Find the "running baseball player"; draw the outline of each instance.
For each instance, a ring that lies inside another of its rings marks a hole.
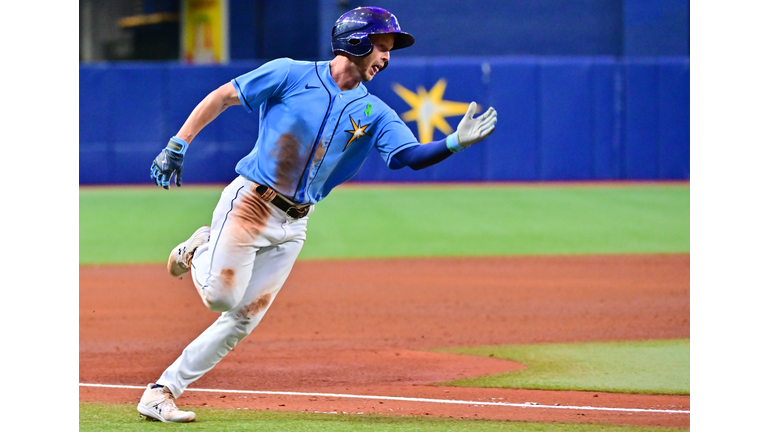
[[[497,117],[493,107],[475,118],[476,103],[472,102],[454,133],[442,140],[421,144],[395,112],[367,90],[364,84],[387,68],[391,51],[411,46],[415,39],[401,29],[395,16],[386,10],[374,7],[360,7],[344,14],[336,21],[332,34],[332,46],[335,57],[329,61],[307,62],[284,58],[274,60],[219,87],[200,102],[177,133],[151,164],[151,179],[166,190],[174,177],[176,185],[181,186],[184,155],[197,134],[228,107],[240,104],[247,112],[257,112],[259,121],[258,136],[253,150],[236,164],[237,178],[224,189],[213,212],[211,226],[202,226],[171,252],[167,267],[171,276],[180,277],[188,272],[204,304],[212,311],[221,313],[220,317],[188,346],[154,383],[149,383],[138,405],[138,411],[146,417],[164,422],[188,422],[196,420],[193,412],[179,410],[174,402],[188,386],[211,369],[259,324],[287,278],[306,238],[307,220],[317,202],[326,197],[333,188],[353,177],[374,148],[391,169],[428,167],[484,139],[494,131]]]

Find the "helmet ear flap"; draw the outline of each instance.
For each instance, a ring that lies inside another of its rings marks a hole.
[[[357,57],[364,57],[370,54],[373,50],[373,46],[368,36],[369,35],[357,33],[350,35],[347,37],[338,37],[334,39],[333,49],[335,54],[337,50]]]

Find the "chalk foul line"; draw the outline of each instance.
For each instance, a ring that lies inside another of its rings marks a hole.
[[[215,389],[205,389],[187,388],[184,392],[202,392],[225,393],[270,395],[297,396],[323,397],[386,400],[410,402],[418,402],[483,406],[498,406],[528,408],[609,411],[651,413],[690,414],[690,410],[641,409],[637,408],[618,408],[583,406],[543,405],[528,403],[520,403],[473,401],[403,397],[323,393],[272,391],[235,390]],[[144,390],[147,386],[137,386],[79,383],[80,387],[90,387],[111,388]]]

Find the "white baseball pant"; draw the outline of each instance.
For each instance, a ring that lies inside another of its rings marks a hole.
[[[216,321],[184,349],[181,355],[162,375],[156,383],[169,387],[175,398],[179,397],[189,385],[211,369],[258,325],[287,278],[306,238],[307,218],[293,219],[272,204],[264,201],[254,190],[257,184],[241,176],[225,187],[213,214],[210,241],[197,249],[192,260],[190,271],[194,284],[204,303],[211,311],[223,313]]]

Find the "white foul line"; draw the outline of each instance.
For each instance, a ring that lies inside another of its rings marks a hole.
[[[592,407],[588,406],[536,405],[529,403],[518,403],[471,401],[436,399],[383,396],[319,393],[271,391],[231,390],[217,389],[200,389],[188,388],[184,391],[252,394],[298,396],[327,397],[362,399],[390,400],[397,401],[473,405],[518,407],[529,408],[563,409],[582,410],[611,411],[653,413],[690,414],[690,410],[637,409],[629,408]],[[145,386],[110,385],[100,384],[89,384],[79,383],[79,386],[88,387],[118,388],[127,389],[146,389]]]

